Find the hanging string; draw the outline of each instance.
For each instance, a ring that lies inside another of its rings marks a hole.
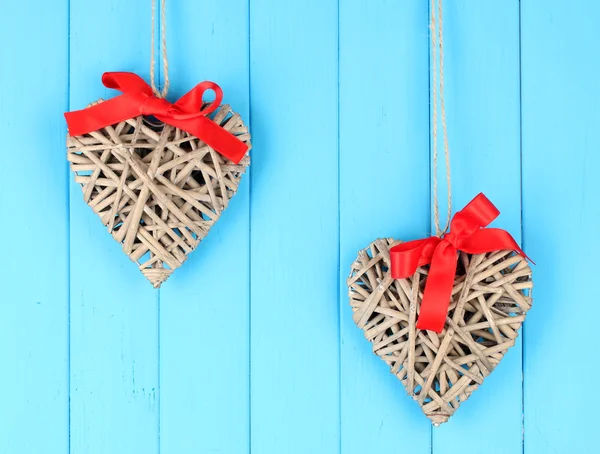
[[[430,25],[432,69],[432,93],[433,97],[432,116],[433,177],[434,219],[436,235],[440,236],[448,231],[452,210],[451,181],[450,158],[449,144],[447,130],[444,95],[444,76],[443,27],[443,0],[438,0],[437,22],[436,15],[435,0],[431,0],[431,18]],[[437,120],[437,88],[438,84],[437,79],[437,58],[438,38],[439,36],[439,89],[441,105],[441,120],[442,124],[446,174],[447,186],[447,220],[444,228],[440,229],[437,183],[437,163],[438,159],[437,144],[437,131],[438,127]]]
[[[170,83],[168,73],[168,63],[166,43],[166,0],[161,0],[161,16],[160,20],[161,24],[161,47],[160,51],[162,58],[164,77],[164,85],[162,90],[157,89],[158,85],[155,80],[155,20],[156,0],[152,0],[152,11],[151,42],[150,78],[151,86],[155,96],[162,98],[166,97],[168,93]]]

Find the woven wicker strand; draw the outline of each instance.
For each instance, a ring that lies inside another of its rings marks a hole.
[[[139,116],[85,135],[67,138],[67,156],[77,183],[81,184],[85,202],[92,208],[124,251],[157,289],[187,258],[219,218],[238,188],[241,178],[250,162],[247,154],[238,165],[225,158],[196,137],[180,129],[158,122],[154,119]],[[251,147],[249,133],[240,116],[232,112],[229,105],[222,105],[211,115],[211,119]]]
[[[389,269],[389,249],[401,241],[378,239],[360,252],[357,259],[352,265],[348,281],[350,301],[355,322],[372,344],[373,352],[388,364],[392,373],[403,383],[409,395],[415,399],[425,414],[436,426],[447,421],[458,408],[478,387],[497,365],[518,337],[518,331],[532,303],[531,293],[532,287],[531,270],[525,259],[511,251],[501,251],[476,255],[461,253],[445,328],[441,334],[415,329],[429,267],[420,267],[411,279],[393,280]]]

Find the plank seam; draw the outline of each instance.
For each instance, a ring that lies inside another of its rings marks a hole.
[[[252,348],[251,344],[252,336],[252,204],[253,172],[254,166],[251,164],[248,169],[248,176],[249,180],[248,187],[248,227],[249,231],[248,240],[248,340],[247,344],[248,372],[248,453],[252,454],[252,356]],[[248,69],[248,127],[252,134],[252,90],[251,51],[252,47],[251,42],[251,0],[247,0],[247,18],[248,40],[248,59],[247,63]]]
[[[337,214],[337,232],[338,236],[337,253],[337,276],[340,281],[337,286],[337,315],[338,361],[338,434],[339,438],[338,445],[338,452],[342,454],[342,359],[341,318],[341,311],[342,297],[340,284],[343,280],[341,274],[341,164],[340,127],[341,129],[340,120],[340,1],[337,1],[337,60],[336,64],[337,78],[337,90],[336,94],[337,100],[337,195],[337,203],[338,207]]]
[[[524,240],[524,222],[523,205],[524,201],[523,194],[523,142],[522,87],[522,44],[521,1],[518,1],[518,33],[519,49],[518,53],[519,81],[519,149],[520,193],[520,232],[521,236],[520,240],[522,249],[525,247]],[[522,439],[521,448],[522,454],[525,454],[525,329],[526,325],[524,323],[521,330],[521,417]]]
[[[428,101],[429,105],[428,126],[429,124],[428,133],[429,140],[428,138],[429,151],[428,155],[429,161],[429,199],[428,203],[429,207],[428,211],[429,215],[430,236],[433,234],[432,225],[432,190],[431,192],[432,184],[432,170],[434,173],[437,169],[432,169],[432,147],[431,136],[432,126],[435,127],[432,123],[432,88],[431,83],[432,69],[431,60],[432,56],[431,51],[431,30],[429,26],[431,11],[431,4],[428,2],[427,24],[426,24],[428,32],[427,36],[428,38],[427,46],[428,58],[428,70],[429,80]],[[430,454],[434,454],[433,431],[433,426],[430,425],[429,431],[430,433]]]
[[[67,263],[67,356],[67,389],[68,395],[67,422],[68,426],[67,430],[68,442],[67,441],[68,452],[71,453],[71,225],[70,212],[71,208],[70,187],[70,172],[69,165],[66,161],[65,164],[66,212],[66,239],[67,255],[66,259]],[[67,92],[66,96],[67,110],[71,110],[71,0],[67,0],[67,62],[67,73],[66,77],[67,85]]]
[[[156,397],[157,419],[157,450],[158,454],[161,453],[161,403],[160,397],[161,393],[161,347],[161,313],[160,309],[161,295],[160,287],[156,293],[157,315],[157,390]],[[162,14],[157,14],[158,27],[156,27],[157,31],[157,38],[155,48],[151,50],[160,56],[160,45],[162,38]],[[158,75],[159,87],[164,87],[163,77],[164,77],[162,64],[158,64]],[[151,71],[154,69],[152,66]]]

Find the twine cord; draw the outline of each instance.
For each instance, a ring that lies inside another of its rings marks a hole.
[[[161,24],[161,53],[164,75],[164,85],[161,91],[158,89],[158,85],[155,80],[155,68],[156,64],[155,59],[155,20],[156,0],[152,0],[152,11],[151,18],[152,22],[151,29],[151,49],[150,72],[150,81],[152,89],[156,97],[164,98],[167,96],[170,84],[168,73],[168,62],[166,42],[166,0],[161,0],[161,16],[160,20]]]
[[[438,0],[438,4],[437,21],[436,16],[435,0],[431,0],[431,14],[430,25],[432,69],[432,94],[433,98],[432,117],[433,179],[433,206],[436,235],[440,236],[447,232],[450,224],[452,209],[451,180],[450,155],[445,109],[444,92],[444,71],[443,32],[443,0]],[[446,223],[443,229],[440,228],[440,224],[437,183],[437,163],[438,159],[437,144],[437,112],[438,108],[437,99],[437,90],[438,86],[437,73],[437,59],[438,37],[439,39],[439,92],[441,107],[441,120],[442,124],[446,174],[447,186],[447,218]]]

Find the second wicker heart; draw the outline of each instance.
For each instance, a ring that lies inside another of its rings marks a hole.
[[[215,151],[198,138],[178,128],[160,123],[153,118],[139,116],[81,136],[67,137],[67,154],[76,182],[81,185],[85,202],[94,210],[115,240],[121,244],[124,251],[150,281],[156,289],[182,264],[219,218],[237,191],[242,176],[250,162],[247,155],[237,165]],[[228,105],[221,105],[211,116],[212,120],[250,146],[250,135],[240,116],[232,111]]]
[[[441,333],[417,330],[416,323],[430,266],[420,267],[412,278],[395,280],[391,278],[389,249],[401,242],[379,239],[361,252],[352,266],[348,281],[350,301],[355,322],[364,332],[365,336],[372,344],[373,352],[389,365],[392,373],[404,384],[409,395],[415,399],[428,418],[436,425],[446,422],[458,408],[478,387],[499,363],[509,348],[515,344],[519,329],[531,305],[531,270],[525,258],[511,251],[500,251],[484,254],[472,255],[461,252],[445,327]]]

